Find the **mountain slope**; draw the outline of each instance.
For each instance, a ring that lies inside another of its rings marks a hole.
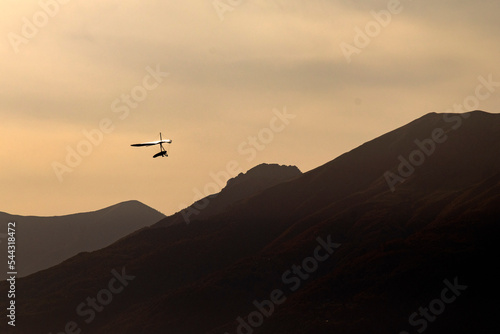
[[[495,244],[499,241],[500,191],[500,116],[481,112],[462,114],[430,114],[369,142],[304,175],[276,185],[235,203],[219,213],[185,224],[143,229],[100,251],[79,255],[51,269],[19,280],[18,312],[26,317],[17,324],[26,333],[61,331],[71,318],[86,333],[226,333],[359,333],[416,332],[425,322],[427,333],[456,333],[487,332],[496,327],[494,301],[488,294],[496,261]],[[76,312],[78,305],[105,290],[113,276],[112,269],[135,277],[90,321]],[[417,314],[419,327],[409,322],[410,315],[439,298],[446,280],[468,286],[465,291],[441,311],[430,321]],[[433,151],[428,145],[427,154],[418,144],[430,138],[436,143]],[[330,255],[325,244],[328,240],[339,245]],[[387,178],[388,172],[398,176],[403,182],[392,183]],[[411,158],[419,166],[400,167]],[[282,300],[271,307],[263,300]],[[424,154],[423,162],[415,159],[419,150]],[[7,284],[1,283],[0,294],[6,294]],[[10,329],[0,323],[0,327],[8,333]],[[491,265],[479,265],[480,260]]]
[[[189,223],[194,220],[203,220],[215,215],[221,213],[237,202],[245,198],[253,196],[264,190],[282,182],[286,182],[295,178],[302,174],[298,168],[294,166],[284,166],[276,164],[261,164],[251,169],[246,173],[241,173],[237,176],[227,181],[226,185],[219,193],[205,197],[199,200],[183,210],[171,216],[167,217],[154,225],[157,227],[163,227],[181,223]]]
[[[12,221],[16,222],[18,274],[21,277],[55,265],[83,251],[92,251],[102,248],[123,237],[141,228],[157,222],[165,216],[159,212],[137,201],[130,201],[121,203],[93,212],[51,217],[20,216],[0,212],[0,224],[5,232],[7,223]],[[6,279],[6,271],[1,271],[0,280]],[[5,251],[6,242],[1,247]]]

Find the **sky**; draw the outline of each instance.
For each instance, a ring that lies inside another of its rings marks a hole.
[[[11,214],[49,216],[97,210],[126,200],[138,200],[168,215],[221,188],[227,179],[262,163],[294,165],[307,172],[364,143],[430,112],[444,112],[469,105],[490,112],[499,112],[500,95],[495,84],[500,78],[498,63],[500,52],[500,1],[445,0],[439,1],[399,0],[198,0],[176,1],[152,0],[5,0],[0,3],[0,202],[0,210]],[[136,148],[129,144],[157,140],[160,134],[174,141],[169,147],[169,158],[151,159],[158,147]],[[474,100],[481,79],[492,82],[489,97]]]

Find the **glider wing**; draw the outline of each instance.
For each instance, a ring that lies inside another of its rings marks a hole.
[[[164,143],[170,143],[173,141],[169,139],[165,140],[162,140],[158,141],[148,142],[136,144],[132,144],[131,146],[137,147],[146,146],[150,146],[159,144]]]

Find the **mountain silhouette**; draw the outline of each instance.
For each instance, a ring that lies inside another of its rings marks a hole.
[[[7,222],[16,222],[16,230],[17,238],[16,243],[17,271],[19,277],[25,276],[57,264],[81,252],[88,252],[102,248],[139,229],[157,222],[165,216],[161,213],[137,201],[127,201],[97,211],[52,217],[20,216],[0,212],[0,223],[3,231],[7,231]],[[6,271],[0,272],[0,280],[6,280]],[[0,247],[7,253],[6,243],[2,243]]]
[[[457,333],[488,332],[496,328],[496,302],[492,296],[497,266],[498,221],[500,211],[500,115],[475,111],[464,114],[429,114],[360,146],[309,172],[248,195],[202,219],[193,219],[190,224],[159,224],[136,232],[99,251],[80,254],[54,267],[18,280],[16,306],[20,317],[16,326],[25,333],[60,332],[68,325],[88,333],[324,333]],[[7,295],[8,284],[1,282],[0,295]],[[0,323],[1,332],[14,333],[5,323]],[[88,300],[99,303],[92,310]],[[111,284],[122,281],[121,290]],[[0,307],[5,310],[8,306],[2,299]]]
[[[157,227],[163,227],[181,223],[189,223],[194,220],[202,220],[222,212],[229,207],[239,201],[257,194],[262,191],[279,183],[285,182],[297,177],[302,174],[296,166],[284,166],[276,164],[261,164],[244,173],[241,173],[237,176],[228,180],[225,187],[219,193],[207,196],[197,201],[191,205],[177,213],[162,220],[155,225]]]

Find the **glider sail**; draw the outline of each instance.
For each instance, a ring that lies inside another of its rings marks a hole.
[[[158,141],[148,142],[136,144],[132,144],[131,146],[138,147],[147,146],[151,146],[163,143],[172,143],[172,140],[171,140],[167,139],[169,140],[164,140]]]
[[[135,144],[131,144],[131,146],[136,147],[152,146],[160,144],[160,152],[154,155],[153,158],[160,157],[158,156],[164,157],[168,157],[168,153],[167,152],[163,146],[163,143],[168,144],[172,143],[172,140],[168,139],[162,140],[162,136],[160,131],[160,140],[158,141],[147,142]]]

